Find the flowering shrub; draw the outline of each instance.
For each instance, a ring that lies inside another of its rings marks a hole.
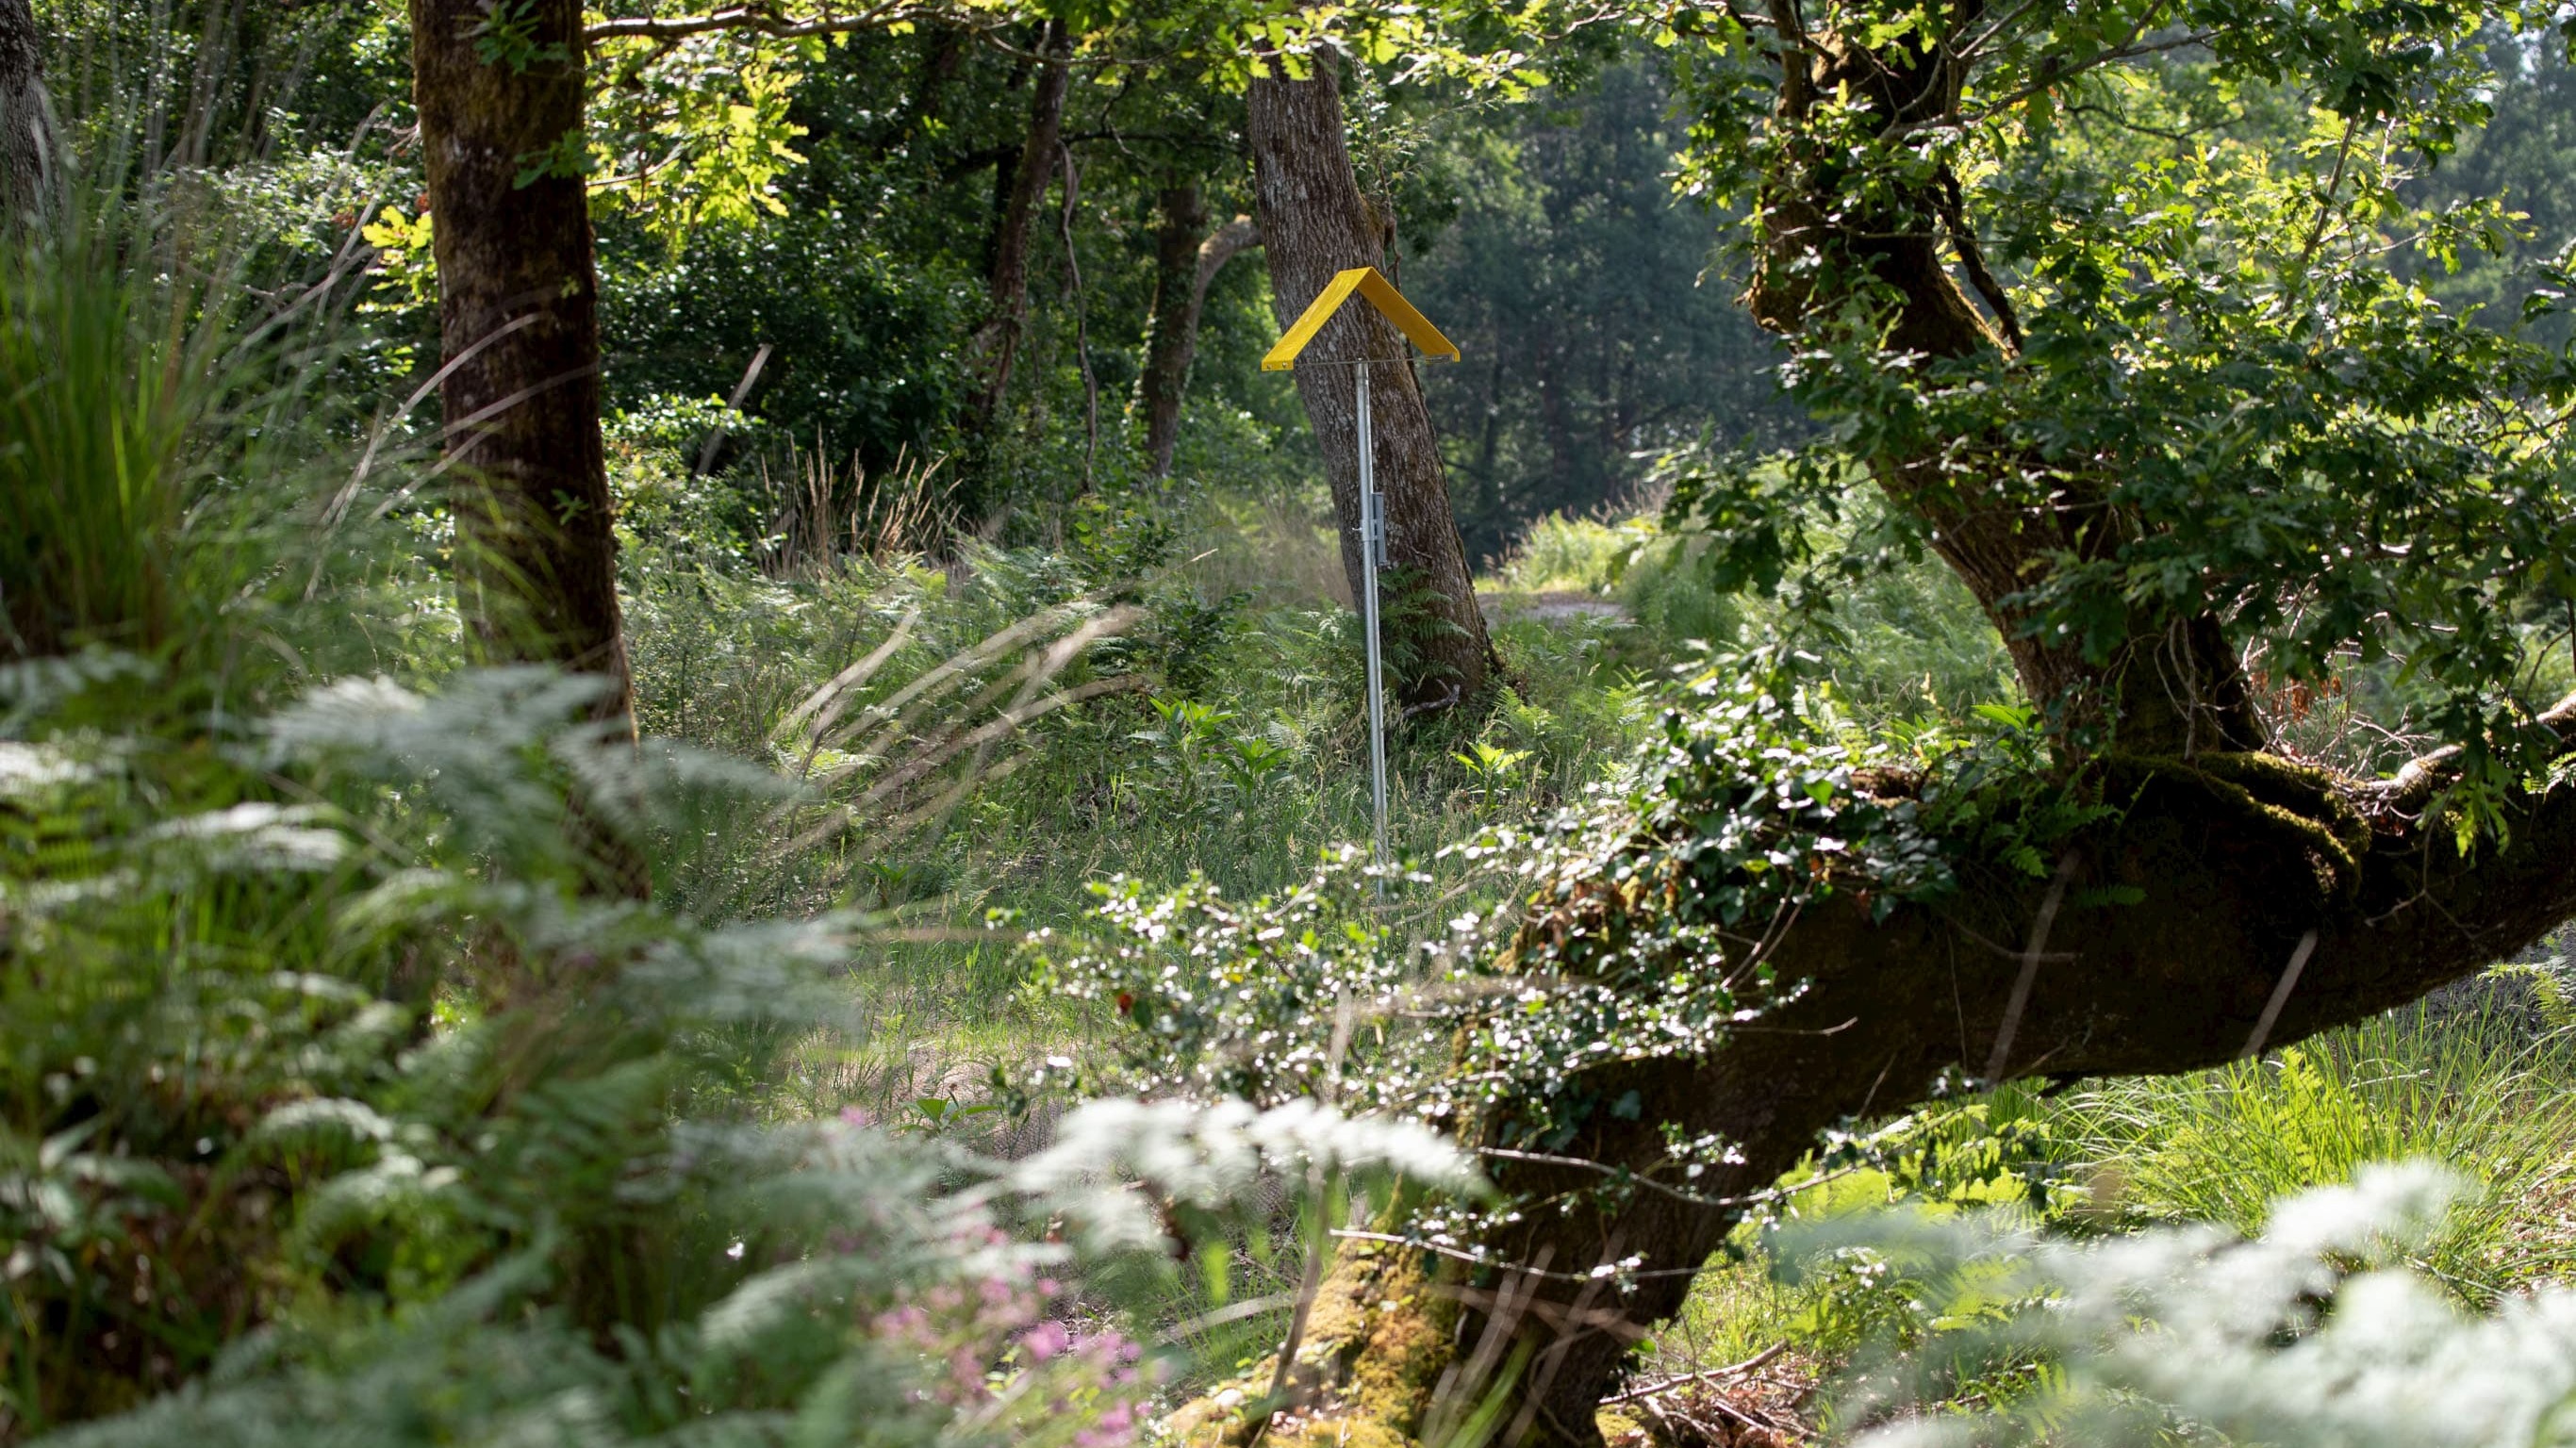
[[[1072,1443],[1073,1448],[1123,1448],[1136,1440],[1142,1421],[1138,1408],[1161,1376],[1161,1364],[1146,1361],[1140,1346],[1109,1325],[1080,1331],[1049,1311],[1067,1311],[1066,1287],[1021,1258],[977,1280],[939,1284],[876,1316],[872,1331],[885,1342],[910,1348],[939,1370],[926,1376],[914,1392],[947,1408],[961,1426],[1016,1444]],[[1005,1248],[1009,1239],[995,1231],[987,1245]]]

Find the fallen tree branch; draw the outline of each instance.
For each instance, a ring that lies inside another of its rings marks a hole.
[[[1788,1350],[1789,1343],[1784,1339],[1746,1360],[1719,1368],[1676,1375],[1603,1399],[1602,1406],[1609,1406],[1644,1399],[1698,1383],[1724,1380],[1746,1375],[1770,1363]]]

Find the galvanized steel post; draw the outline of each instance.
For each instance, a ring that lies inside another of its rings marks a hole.
[[[1384,871],[1389,867],[1387,781],[1381,635],[1379,570],[1387,555],[1386,517],[1383,501],[1374,483],[1374,442],[1369,364],[1365,359],[1356,364],[1359,520],[1363,573],[1363,618],[1365,634],[1367,699],[1370,739],[1378,893],[1385,891]]]

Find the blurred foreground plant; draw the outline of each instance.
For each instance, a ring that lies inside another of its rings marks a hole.
[[[1865,1363],[1841,1409],[1849,1422],[1883,1424],[1858,1441],[1876,1448],[2002,1443],[2162,1444],[2184,1439],[2345,1448],[2521,1448],[2576,1440],[2576,1291],[2552,1285],[2473,1317],[2437,1282],[2408,1266],[2470,1190],[2463,1181],[2429,1164],[2369,1165],[2349,1185],[2313,1190],[2274,1204],[2268,1229],[2250,1240],[2218,1226],[2177,1227],[2089,1245],[2048,1237],[2003,1214],[1938,1216],[1913,1212],[1838,1218],[1782,1236],[1789,1262],[1842,1261],[1858,1249],[1906,1287],[1942,1329],[1910,1353]],[[2020,1365],[2042,1365],[2008,1401],[1973,1414],[1914,1411],[1951,1395],[1957,1386]]]
[[[1425,1131],[1315,1111],[1092,1105],[1065,1120],[1055,1146],[1012,1165],[834,1119],[764,1123],[768,1052],[850,1007],[831,977],[865,954],[869,916],[719,925],[587,891],[565,813],[686,852],[716,819],[789,801],[789,785],[753,766],[668,745],[624,746],[580,720],[597,682],[522,669],[459,674],[428,694],[380,680],[343,682],[230,736],[159,735],[132,726],[160,680],[134,659],[97,656],[19,666],[0,678],[11,738],[0,754],[0,1233],[10,1241],[0,1345],[0,1433],[13,1438],[112,1413],[64,1440],[83,1443],[450,1442],[534,1433],[548,1441],[623,1442],[670,1435],[1100,1444],[1129,1441],[1154,1373],[1125,1339],[1072,1317],[1071,1272],[1107,1257],[1169,1250],[1174,1221],[1216,1210],[1266,1170],[1398,1170],[1457,1180],[1459,1159]]]

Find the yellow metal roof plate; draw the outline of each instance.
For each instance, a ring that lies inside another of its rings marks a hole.
[[[1461,356],[1458,348],[1373,267],[1364,266],[1340,271],[1261,360],[1263,371],[1289,370],[1324,326],[1356,291],[1426,354],[1455,361]]]

